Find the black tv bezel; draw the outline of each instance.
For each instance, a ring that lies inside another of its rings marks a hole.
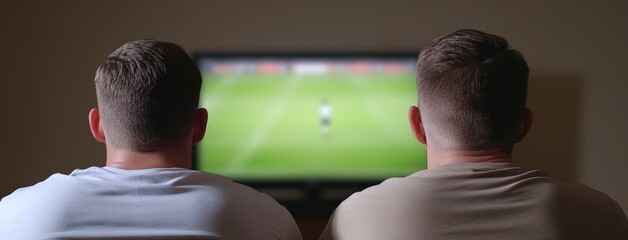
[[[363,180],[302,178],[302,179],[251,180],[231,179],[234,181],[248,186],[262,192],[269,190],[296,189],[302,190],[303,198],[299,199],[289,199],[275,198],[278,202],[284,206],[296,217],[329,217],[335,208],[347,197],[354,192],[360,191],[370,186],[377,185],[387,178],[375,179],[367,179]],[[193,59],[197,65],[202,58],[224,59],[231,58],[245,58],[254,59],[277,58],[322,59],[361,58],[388,59],[417,58],[418,53],[414,52],[198,52],[193,54]],[[192,169],[199,170],[198,167],[197,145],[194,145],[192,156]],[[337,198],[326,198],[322,196],[329,190],[336,191],[340,193]]]

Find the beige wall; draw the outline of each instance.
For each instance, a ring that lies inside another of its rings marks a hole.
[[[498,1],[361,1],[60,1],[4,3],[1,17],[0,107],[0,197],[8,194],[17,188],[35,183],[56,172],[69,173],[72,169],[104,164],[104,149],[92,139],[87,126],[87,112],[96,104],[92,80],[95,69],[104,57],[124,42],[140,38],[153,38],[180,43],[192,51],[417,51],[422,45],[438,35],[461,28],[475,28],[504,36],[527,57],[531,69],[530,104],[536,111],[535,124],[530,136],[516,151],[516,160],[523,165],[540,168],[559,178],[581,182],[609,194],[628,211],[628,159],[625,154],[628,132],[628,93],[628,69],[625,57],[628,53],[628,5],[626,1],[607,2],[573,1],[521,1],[514,3]]]

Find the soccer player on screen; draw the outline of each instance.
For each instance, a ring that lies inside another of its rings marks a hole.
[[[322,135],[326,137],[329,136],[331,120],[332,110],[331,106],[326,98],[321,101],[319,111],[321,119],[321,131]]]

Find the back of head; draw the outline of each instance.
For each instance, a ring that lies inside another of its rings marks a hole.
[[[201,82],[200,72],[194,62],[181,47],[175,44],[153,40],[139,40],[124,44],[105,59],[96,72],[95,81],[98,103],[102,124],[106,134],[107,143],[113,147],[145,152],[155,151],[170,145],[180,142],[192,124],[197,109]]]
[[[527,90],[527,82],[529,69],[522,55],[517,51],[509,48],[508,43],[504,38],[474,30],[459,30],[436,39],[423,48],[418,58],[417,71],[417,83],[421,116],[428,140],[433,147],[448,150],[479,150],[491,148],[500,148],[510,151],[515,140],[517,130],[525,110]]]

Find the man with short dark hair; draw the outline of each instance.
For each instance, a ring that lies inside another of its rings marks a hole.
[[[201,78],[200,72],[192,60],[182,48],[175,44],[153,40],[140,40],[125,44],[108,56],[97,70],[95,81],[98,104],[89,114],[89,125],[94,138],[106,146],[106,166],[77,170],[69,175],[56,174],[33,186],[20,189],[0,201],[0,239],[236,239],[301,239],[300,233],[292,217],[286,209],[266,195],[217,175],[190,170],[191,164],[192,145],[203,138],[207,119],[207,110],[198,107]]]
[[[507,41],[501,37],[474,30],[461,30],[439,37],[423,48],[418,58],[417,81],[419,105],[410,108],[409,118],[415,138],[426,146],[429,168],[403,178],[391,178],[379,184],[352,195],[337,208],[320,239],[581,239],[628,239],[628,223],[623,211],[617,203],[604,194],[584,186],[557,181],[536,170],[525,170],[512,164],[512,145],[523,139],[531,125],[532,111],[526,108],[527,82],[529,69],[522,55],[509,47]]]

